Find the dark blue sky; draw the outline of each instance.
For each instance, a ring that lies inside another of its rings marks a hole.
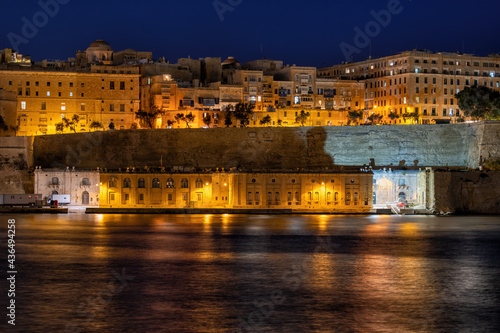
[[[366,25],[376,19],[369,12],[387,9],[388,4],[397,0],[322,1],[316,0],[299,1],[247,0],[218,0],[219,4],[238,4],[222,14],[223,22],[214,7],[214,0],[139,1],[123,0],[58,0],[68,4],[60,5],[59,12],[35,33],[17,47],[21,53],[31,55],[34,60],[51,59],[66,59],[74,56],[76,49],[86,49],[91,42],[97,39],[104,39],[117,51],[130,48],[142,51],[152,51],[154,59],[163,56],[173,63],[180,57],[198,58],[208,56],[235,57],[242,62],[261,58],[261,44],[264,58],[283,59],[288,64],[306,65],[322,67],[338,63],[346,59],[340,47],[343,42],[354,46],[355,27],[365,30]],[[397,14],[391,14],[391,22],[370,37],[372,54],[376,57],[416,48],[423,48],[435,51],[462,51],[483,55],[500,52],[500,31],[498,23],[500,0],[455,1],[437,0],[400,0]],[[11,1],[3,4],[0,14],[1,48],[11,47],[11,40],[15,34],[22,36],[23,16],[33,23],[33,18],[41,9],[37,1]],[[364,46],[352,53],[354,61],[367,59],[370,51],[370,46]],[[43,15],[38,15],[40,25],[43,25]]]

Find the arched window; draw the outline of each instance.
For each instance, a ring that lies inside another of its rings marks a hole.
[[[115,177],[111,177],[109,180],[109,188],[116,188],[117,186],[117,179]]]
[[[189,188],[189,184],[187,179],[185,178],[181,180],[181,188]]]
[[[327,201],[330,202],[331,202],[332,198],[332,194],[333,193],[329,192],[327,194]]]
[[[315,192],[314,196],[315,200],[315,201],[319,201],[319,192]]]
[[[247,197],[247,201],[252,201],[253,198],[252,193],[253,192],[248,192]]]
[[[334,197],[334,201],[336,202],[340,201],[339,200],[338,192],[335,192]]]
[[[291,202],[293,200],[292,197],[292,192],[288,192],[287,197],[287,201]]]
[[[196,188],[203,188],[203,183],[202,179],[197,179],[196,182]]]
[[[358,192],[355,192],[354,195],[354,202],[357,203],[358,201]]]
[[[144,178],[140,178],[138,181],[138,188],[145,188],[145,180]]]
[[[82,181],[82,185],[87,186],[91,185],[90,182],[89,178],[83,178]]]
[[[277,192],[275,194],[275,201],[278,202],[280,201],[280,194],[281,193]]]
[[[125,178],[123,182],[123,188],[131,188],[131,182],[130,178]]]
[[[154,178],[152,182],[152,188],[160,188],[160,180],[158,178]]]
[[[261,193],[257,192],[255,194],[255,201],[258,202],[260,201],[260,194]]]
[[[272,192],[268,192],[268,201],[271,202],[272,200]]]
[[[174,180],[172,178],[168,178],[166,184],[166,188],[174,188]]]
[[[51,185],[59,185],[59,178],[55,177],[53,177],[51,183]]]
[[[308,201],[312,201],[312,192],[308,192]]]
[[[345,200],[346,202],[350,202],[351,200],[351,194],[350,192],[346,192],[346,196]]]
[[[301,200],[300,201],[300,196],[299,192],[295,192],[295,201],[300,202]]]

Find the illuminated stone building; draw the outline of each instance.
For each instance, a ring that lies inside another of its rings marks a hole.
[[[455,94],[466,87],[477,85],[484,86],[500,91],[500,56],[479,57],[468,54],[450,53],[434,53],[427,51],[413,51],[405,52],[395,55],[353,63],[346,63],[326,68],[318,69],[318,77],[338,78],[348,80],[362,80],[365,85],[364,100],[365,118],[373,112],[384,116],[386,120],[389,113],[394,112],[400,116],[396,123],[413,123],[414,119],[404,119],[403,115],[418,112],[418,122],[423,124],[456,122],[464,114],[458,107]]]
[[[71,198],[71,205],[80,206],[99,206],[100,182],[100,176],[98,171],[89,171],[70,169],[69,166],[66,170],[54,169],[43,169],[37,166],[34,173],[34,188],[36,193],[42,194],[44,199],[50,198],[52,194],[69,194]]]
[[[121,208],[243,208],[310,209],[368,211],[372,206],[373,175],[369,173],[319,173],[288,174],[280,173],[231,173],[220,171],[205,173],[139,173],[133,172],[101,173],[100,207]]]
[[[92,66],[91,71],[86,73],[65,71],[61,72],[42,70],[10,70],[0,71],[0,88],[15,93],[17,97],[17,119],[19,127],[18,135],[39,135],[56,133],[56,124],[61,123],[63,118],[72,119],[73,115],[79,115],[79,121],[75,130],[79,132],[90,131],[90,124],[97,121],[107,130],[112,123],[115,129],[129,129],[135,121],[135,112],[139,110],[140,103],[139,86],[139,68],[135,67]],[[63,132],[70,132],[67,127]]]

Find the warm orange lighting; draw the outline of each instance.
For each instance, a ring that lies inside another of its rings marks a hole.
[[[227,186],[227,183],[224,183],[224,186]]]
[[[210,184],[207,182],[206,185],[207,186]]]

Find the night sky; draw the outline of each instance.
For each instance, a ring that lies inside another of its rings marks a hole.
[[[52,59],[65,59],[75,56],[75,50],[85,50],[93,40],[104,39],[117,51],[130,48],[140,51],[152,51],[154,58],[164,57],[171,62],[176,62],[178,58],[190,56],[196,58],[210,56],[226,58],[232,55],[241,62],[262,58],[281,59],[287,64],[323,67],[339,63],[348,59],[341,50],[340,44],[355,46],[355,26],[365,32],[366,25],[375,20],[371,13],[387,9],[389,4],[398,0],[376,1],[371,0],[349,1],[288,0],[284,1],[260,0],[218,0],[219,14],[215,8],[213,0],[139,1],[119,0],[58,0],[68,4],[60,5],[59,11],[43,26],[43,15],[38,15],[40,27],[37,32],[19,44],[18,51],[31,55],[33,60]],[[467,1],[417,0],[401,0],[397,13],[391,14],[391,22],[370,37],[372,57],[378,57],[416,48],[434,51],[457,51],[485,56],[491,53],[500,53],[500,29],[498,23],[500,0]],[[0,48],[11,48],[14,34],[23,37],[23,16],[32,24],[33,18],[41,9],[37,1],[4,1],[0,13]],[[359,47],[351,54],[354,61],[364,60],[370,55],[370,46]],[[47,2],[56,0],[41,0]]]

